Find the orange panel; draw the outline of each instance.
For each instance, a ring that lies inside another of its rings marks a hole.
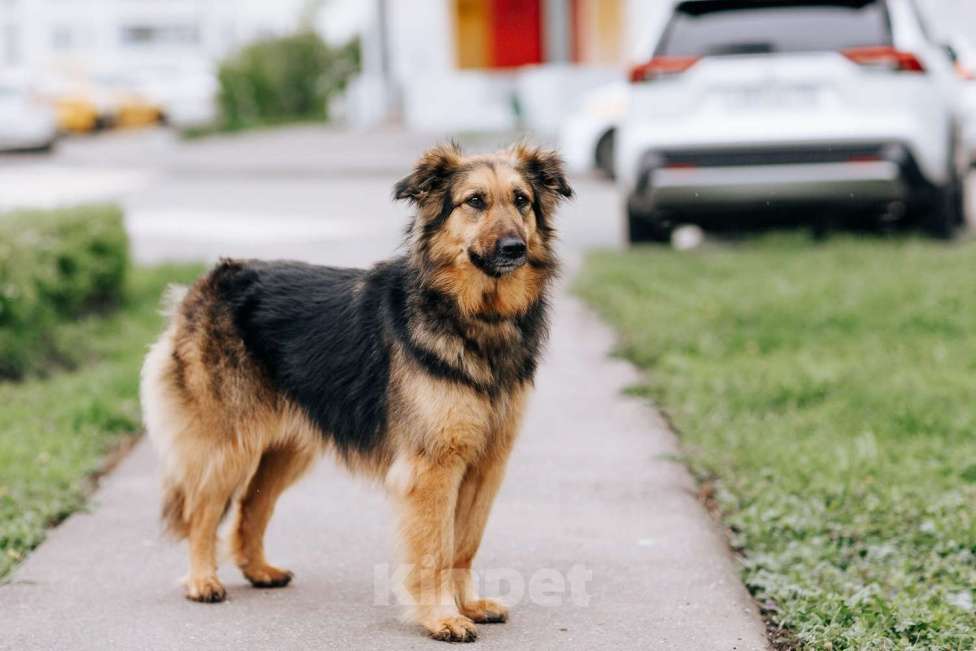
[[[489,28],[491,20],[490,7],[490,0],[454,0],[455,29],[457,60],[458,68],[481,68],[486,67],[490,64],[489,49]]]

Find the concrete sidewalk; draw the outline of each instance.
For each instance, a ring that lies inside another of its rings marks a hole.
[[[655,413],[639,401],[622,396],[621,389],[637,379],[632,367],[607,358],[613,335],[575,300],[563,294],[556,303],[553,336],[525,425],[475,567],[523,580],[527,589],[506,625],[481,625],[477,649],[765,649],[765,634],[753,603],[739,581],[720,532],[695,497],[694,485],[683,467],[666,458],[676,451],[675,440]],[[158,520],[157,466],[152,450],[143,442],[105,482],[93,499],[91,512],[76,515],[57,528],[0,590],[1,648],[6,649],[432,649],[444,644],[427,639],[418,628],[398,622],[398,608],[382,603],[385,570],[393,561],[390,511],[380,489],[344,475],[329,460],[282,498],[268,536],[269,559],[296,572],[296,581],[285,590],[250,589],[235,568],[225,563],[221,573],[230,601],[212,606],[184,601],[178,580],[186,568],[185,547],[160,538]],[[592,573],[583,593],[558,588],[574,569]]]

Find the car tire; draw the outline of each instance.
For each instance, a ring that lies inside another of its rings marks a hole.
[[[923,225],[925,232],[935,239],[950,240],[954,238],[959,230],[965,223],[965,204],[963,184],[960,179],[954,178],[951,182],[935,191],[935,196]]]
[[[671,238],[671,227],[656,219],[654,215],[641,213],[628,209],[627,220],[627,229],[628,239],[631,244],[636,244],[645,242],[660,243],[669,243]]]
[[[615,129],[611,129],[604,133],[597,142],[595,153],[595,164],[597,169],[610,179],[615,179],[614,159],[615,153],[615,142],[616,136]]]

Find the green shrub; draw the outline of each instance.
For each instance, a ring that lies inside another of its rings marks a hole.
[[[266,39],[252,44],[222,63],[219,70],[219,99],[221,129],[233,130],[260,125],[299,120],[327,120],[329,99],[342,90],[350,76],[359,69],[359,44],[354,41],[340,48],[331,48],[312,31],[304,31],[293,35]]]
[[[0,216],[0,378],[19,378],[53,358],[71,353],[57,348],[54,332],[59,321],[75,318],[87,311],[115,305],[121,298],[129,261],[128,246],[121,211],[118,207],[102,205],[67,209],[21,211]]]

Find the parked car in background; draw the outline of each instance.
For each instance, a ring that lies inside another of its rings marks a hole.
[[[162,108],[144,93],[138,76],[116,69],[101,69],[93,72],[75,71],[47,71],[37,76],[39,92],[54,108],[60,130],[69,133],[87,133],[106,128],[144,126],[158,123],[162,116]]]
[[[49,150],[54,146],[57,138],[57,121],[53,109],[36,94],[30,86],[24,73],[0,73],[0,151],[25,150]]]
[[[942,47],[930,39],[913,0],[686,0],[676,5],[650,60],[632,70],[629,108],[617,134],[616,172],[626,202],[631,240],[666,240],[676,224],[688,223],[711,227],[737,227],[768,209],[791,208],[790,219],[806,213],[800,208],[817,208],[811,215],[869,214],[884,221],[922,224],[931,234],[949,238],[964,221],[964,177],[968,168],[968,152],[964,146],[957,75]]]
[[[615,175],[614,166],[616,129],[627,113],[630,87],[626,82],[622,81],[606,85],[584,94],[579,109],[563,122],[560,132],[560,149],[570,170],[578,173],[587,172],[596,169],[612,179]]]
[[[148,126],[159,123],[162,115],[162,108],[151,99],[140,87],[140,78],[136,75],[115,71],[104,71],[92,76],[90,80],[90,94],[98,109],[98,128],[121,128]]]
[[[67,133],[87,133],[95,130],[99,125],[99,106],[89,86],[79,75],[50,72],[37,76],[37,91],[42,99],[53,107],[59,131]]]

